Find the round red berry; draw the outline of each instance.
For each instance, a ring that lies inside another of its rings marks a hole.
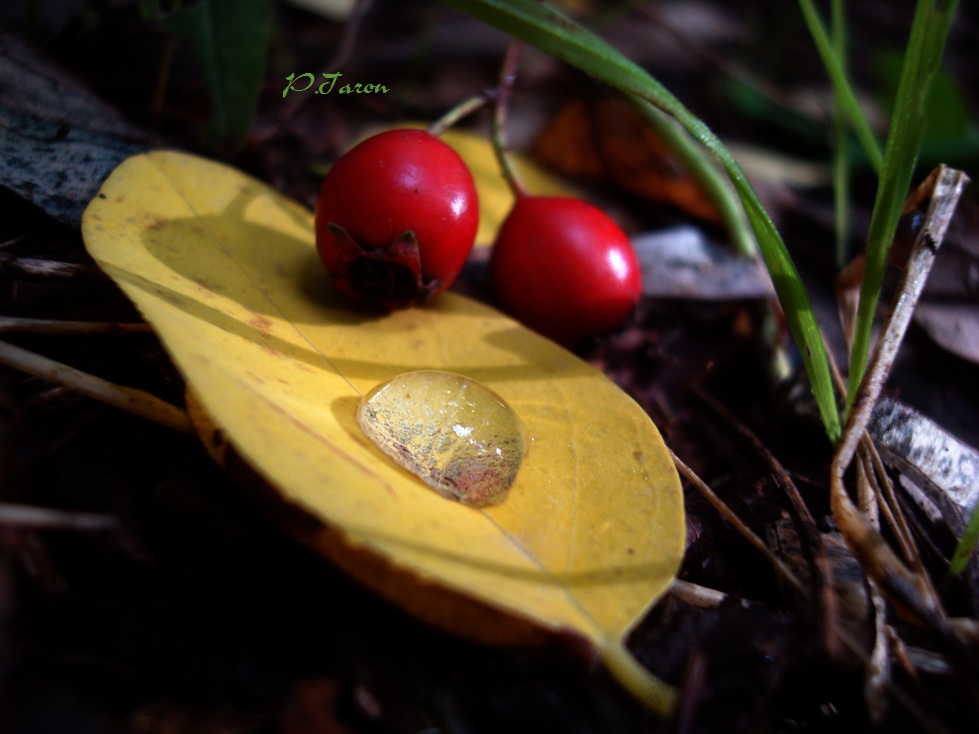
[[[423,303],[449,287],[459,274],[473,246],[478,224],[478,200],[471,172],[456,152],[444,142],[422,130],[404,129],[380,133],[358,144],[336,162],[325,178],[317,200],[315,222],[317,249],[338,291],[361,302],[391,310]]]
[[[630,241],[614,221],[594,206],[575,198],[520,196],[501,228],[491,256],[490,269],[494,294],[502,308],[531,328],[567,346],[575,347],[584,337],[605,334],[621,326],[636,306],[641,296],[641,272]]]

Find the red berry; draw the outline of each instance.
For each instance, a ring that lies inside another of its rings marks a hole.
[[[359,301],[391,310],[423,303],[449,287],[460,272],[472,248],[478,225],[478,200],[472,174],[457,153],[441,141],[423,130],[405,129],[383,132],[362,142],[339,159],[324,179],[317,201],[315,219],[317,249],[338,291]]]
[[[641,297],[641,272],[629,239],[610,218],[592,205],[574,198],[520,196],[501,228],[491,256],[491,278],[496,299],[504,309],[531,328],[567,346],[574,347],[584,336],[608,333],[621,325],[634,309]]]

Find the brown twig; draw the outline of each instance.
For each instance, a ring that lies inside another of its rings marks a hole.
[[[922,576],[908,568],[852,502],[845,487],[844,474],[854,458],[863,438],[873,410],[924,285],[928,273],[968,178],[964,173],[940,165],[921,186],[931,190],[931,199],[925,221],[916,238],[895,303],[860,386],[831,466],[831,506],[834,517],[849,546],[868,574],[887,596],[929,628],[962,663],[975,673],[979,673],[979,661],[959,644],[939,602]]]
[[[79,532],[117,532],[123,527],[116,516],[82,512],[73,512],[20,504],[0,503],[0,527],[7,529],[26,531],[53,530]]]
[[[0,363],[44,379],[64,385],[82,394],[178,431],[190,434],[195,432],[185,411],[147,392],[117,385],[103,379],[34,353],[7,342],[0,341]]]
[[[897,636],[887,623],[887,607],[882,591],[872,578],[866,580],[868,594],[873,614],[874,639],[870,655],[866,658],[865,689],[865,699],[872,718],[876,720],[883,713],[885,704],[885,689],[895,690],[891,673],[891,659],[889,653]],[[918,555],[912,537],[899,531],[907,525],[891,488],[889,499],[880,495],[879,487],[881,480],[890,486],[890,481],[870,434],[865,432],[858,451],[860,456],[858,490],[871,485],[870,477],[878,477],[873,483],[875,490],[872,505],[869,494],[862,498],[863,511],[873,515],[870,519],[871,525],[879,532],[878,512],[882,513],[890,526],[895,531],[907,559]],[[847,386],[841,374],[831,351],[827,348],[832,376],[840,395],[846,396]],[[912,712],[917,710],[909,700],[901,700]]]
[[[895,492],[893,483],[888,475],[876,446],[868,435],[865,441],[864,449],[878,479],[875,485],[880,495],[880,504],[885,513],[885,517],[892,531],[898,540],[904,556],[912,568],[916,572],[927,578],[921,555],[913,533],[903,511]]]
[[[809,560],[810,574],[812,585],[812,598],[817,606],[817,617],[822,625],[824,647],[831,657],[837,657],[840,648],[838,599],[833,587],[833,574],[828,555],[815,521],[790,475],[772,453],[748,427],[709,395],[699,388],[694,388],[694,394],[742,437],[764,461],[776,482],[788,499],[794,523],[799,530],[800,540]]]
[[[888,489],[884,495],[885,501],[878,503],[879,508],[898,539],[906,558],[913,564],[920,568],[920,555],[900,505],[894,493],[893,488],[876,446],[869,433],[865,433],[859,451],[869,457],[872,461],[875,473]],[[846,396],[847,385],[830,350],[827,346],[827,352],[832,377],[840,395]]]
[[[0,252],[0,273],[45,278],[78,278],[102,280],[107,278],[104,272],[96,266],[87,264],[66,263],[32,258],[17,257],[9,253]]]
[[[679,579],[674,579],[670,586],[670,593],[683,602],[692,606],[702,608],[711,608],[719,606],[728,596],[723,592]],[[742,607],[749,605],[745,600],[741,600]]]
[[[770,562],[777,572],[793,589],[802,594],[806,594],[805,588],[799,579],[780,559],[775,556],[765,542],[739,518],[717,494],[688,466],[670,449],[670,454],[678,471],[719,513],[724,519],[734,526],[736,530]]]
[[[525,192],[509,158],[509,151],[506,139],[506,120],[509,103],[524,46],[522,42],[511,38],[501,69],[495,97],[494,113],[492,117],[492,145],[503,175],[515,197],[519,198]]]
[[[891,679],[891,667],[888,642],[887,607],[883,596],[878,586],[873,579],[868,579],[867,584],[870,603],[873,610],[872,618],[874,633],[873,643],[865,674],[865,700],[873,720],[878,721],[886,709],[886,689]],[[872,443],[867,436],[859,452],[859,461],[857,465],[858,493],[862,510],[875,530],[880,531],[880,510],[887,507],[886,503],[881,504],[879,488],[872,462],[866,450],[868,443],[872,448]]]
[[[112,322],[86,322],[8,317],[0,317],[0,334],[32,334],[55,335],[88,335],[92,334],[107,335],[116,335],[140,333],[151,333],[152,329],[148,324],[140,322],[136,323]]]

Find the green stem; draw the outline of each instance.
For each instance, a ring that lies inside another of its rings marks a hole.
[[[834,88],[833,129],[834,142],[833,179],[837,266],[842,269],[848,258],[847,245],[849,238],[849,228],[850,208],[849,204],[850,174],[846,150],[847,132],[845,102],[839,89]],[[831,22],[833,49],[845,76],[847,75],[846,52],[847,38],[844,0],[832,0]]]
[[[925,130],[926,117],[924,104],[932,76],[939,70],[949,30],[958,5],[958,0],[919,0],[916,10],[898,88],[895,108],[885,150],[884,162],[867,238],[865,275],[862,281],[849,370],[846,411],[849,412],[866,369],[873,323],[890,249],[910,186]]]
[[[798,0],[800,7],[823,63],[830,78],[837,98],[845,111],[856,133],[875,172],[880,173],[883,165],[883,159],[880,147],[867,119],[861,109],[849,80],[841,57],[834,48],[828,36],[825,28],[811,0]]]
[[[979,502],[972,511],[967,527],[959,541],[956,547],[949,565],[945,582],[949,583],[951,579],[959,575],[965,568],[979,543]]]
[[[441,117],[428,127],[428,133],[436,137],[440,136],[445,130],[459,122],[463,118],[483,107],[494,98],[495,94],[494,90],[486,90],[481,93],[470,98],[449,110]]]

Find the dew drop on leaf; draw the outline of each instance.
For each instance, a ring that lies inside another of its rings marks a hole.
[[[372,442],[394,461],[446,497],[476,507],[494,505],[503,501],[518,472],[525,450],[524,433],[519,418],[501,396],[477,381],[458,374],[435,370],[424,370],[401,374],[377,386],[360,400],[357,411],[357,423]]]

